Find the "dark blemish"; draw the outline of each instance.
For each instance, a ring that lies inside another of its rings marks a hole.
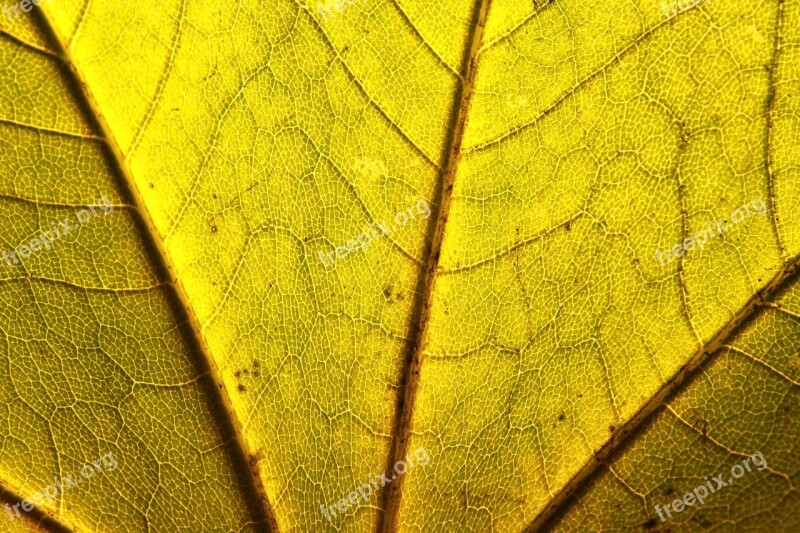
[[[673,494],[674,494],[675,491],[673,487],[667,487],[666,492],[665,490],[665,495],[669,496]]]
[[[254,188],[260,183],[256,182],[255,182],[248,187],[245,192],[248,192]]]
[[[612,433],[616,430],[615,426],[611,425],[610,427],[609,425],[609,431]]]
[[[255,454],[256,455],[251,454],[250,458],[251,462],[251,465],[256,465],[265,459],[266,457],[262,450],[259,449]]]
[[[244,385],[240,384],[238,385],[238,389],[240,392],[244,392],[246,391],[246,387]]]
[[[558,416],[558,420],[561,421],[563,421],[565,418],[565,413],[562,411]]]
[[[257,360],[253,360],[252,366],[255,368],[258,368],[260,366],[258,361]]]
[[[385,286],[382,291],[384,296],[388,299],[391,298],[392,294],[391,286]]]
[[[652,518],[642,524],[642,526],[648,529],[650,529],[656,526],[657,522],[655,518]]]
[[[212,220],[211,225],[211,233],[213,234],[217,233],[218,229],[217,225]]]
[[[791,412],[791,408],[789,406],[785,406],[784,409],[784,413],[788,414],[789,413]]]
[[[236,371],[234,374],[235,377],[238,378],[241,376],[241,371]]]
[[[346,45],[342,51],[341,53],[343,54],[347,52],[348,50],[349,52],[349,45]]]
[[[256,369],[253,373],[253,377],[257,377],[256,378],[260,376],[260,372],[257,370]]]
[[[583,396],[582,392],[580,395],[579,393],[577,397],[579,398],[582,398]]]
[[[572,223],[571,221],[568,221],[565,226],[565,230],[568,232],[570,232],[571,231]]]
[[[149,183],[149,187],[152,189],[154,189],[154,185],[151,181],[151,183]]]
[[[212,193],[212,197],[213,199],[217,199],[217,195],[216,193]]]

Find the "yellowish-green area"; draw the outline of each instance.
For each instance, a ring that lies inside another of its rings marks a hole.
[[[64,78],[61,60],[34,47],[39,43],[23,30],[11,35],[0,31],[0,199],[0,253],[9,254],[63,223],[74,228],[26,257],[5,255],[0,270],[0,481],[15,495],[31,498],[65,477],[82,483],[43,503],[41,510],[75,531],[171,531],[194,528],[199,521],[211,530],[244,530],[251,520],[222,435],[211,412],[208,391],[214,384],[199,374],[186,343],[185,324],[179,323],[144,243],[138,216],[121,193],[104,145],[80,108]],[[15,516],[2,508],[0,531],[52,530],[28,516]],[[81,468],[111,453],[119,466],[84,479]],[[2,502],[16,503],[4,494]]]
[[[718,531],[791,531],[799,525],[800,494],[797,489],[800,478],[797,468],[800,406],[800,359],[797,348],[800,343],[800,288],[796,283],[784,294],[770,303],[771,307],[721,350],[713,362],[659,412],[632,444],[602,471],[553,531],[620,531],[653,521],[651,527],[680,532],[706,529],[715,524]],[[670,518],[664,507],[708,482],[715,492],[709,490],[702,506],[696,502],[679,512],[669,507]],[[753,465],[752,456],[760,452],[766,466]],[[713,479],[719,477],[728,485],[720,487]],[[657,504],[664,519],[658,518]]]
[[[437,207],[438,181],[445,166],[476,6],[472,1],[367,0],[350,3],[324,19],[314,3],[294,0],[90,2],[51,0],[13,23],[0,16],[0,247],[12,250],[106,195],[115,207],[11,268],[0,261],[0,481],[25,497],[111,451],[121,464],[43,508],[67,527],[101,531],[258,530],[245,500],[250,490],[230,459],[234,446],[217,424],[227,414],[208,388],[223,385],[281,531],[374,531],[382,513],[379,493],[327,522],[319,507],[332,505],[386,468],[406,354],[415,326],[431,220],[421,215],[398,220],[423,198]],[[401,531],[518,531],[530,524],[621,425],[628,421],[800,251],[800,178],[797,174],[800,8],[794,0],[706,0],[668,20],[658,0],[493,2],[473,63],[477,69],[432,298],[409,450],[424,447],[432,459],[405,476],[398,524]],[[798,316],[797,298],[789,292],[714,355],[703,371],[645,426],[553,525],[558,530],[609,530],[640,527],[654,517],[653,505],[761,449],[774,471],[757,472],[669,525],[690,532],[712,525],[767,530],[797,514]],[[719,219],[728,225],[725,233],[663,266],[656,257]],[[767,210],[734,223],[732,213],[759,198]],[[392,231],[338,256],[378,223]],[[164,261],[186,298],[180,302],[156,265]],[[198,360],[206,357],[219,376],[198,374]],[[143,201],[142,213],[131,205],[128,188]],[[185,323],[180,305],[198,322]]]

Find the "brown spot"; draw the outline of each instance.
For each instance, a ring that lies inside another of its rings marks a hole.
[[[235,377],[238,378],[241,376],[241,371],[236,371],[234,374]]]
[[[570,232],[572,227],[572,222],[570,221],[568,221],[565,226],[565,230],[568,232]]]
[[[384,296],[388,299],[391,298],[392,294],[392,287],[390,286],[385,286],[382,291]]]
[[[149,187],[152,189],[154,189],[155,186],[154,185],[151,181],[149,184]]]
[[[610,425],[609,428],[609,430],[612,434],[616,429],[614,425]]]
[[[673,494],[674,494],[675,491],[673,487],[667,487],[667,489],[665,491],[665,495],[669,496]]]
[[[258,361],[257,360],[253,360],[252,366],[255,368],[259,368],[260,365]]]
[[[655,518],[652,518],[642,524],[644,528],[650,529],[656,526],[657,522]]]
[[[565,413],[562,411],[558,416],[558,420],[561,421],[563,421],[565,418]]]
[[[252,466],[255,466],[266,458],[265,454],[259,449],[255,454],[251,454],[250,458],[250,462]]]
[[[241,393],[242,392],[246,391],[246,387],[244,385],[240,384],[238,385],[238,389]]]

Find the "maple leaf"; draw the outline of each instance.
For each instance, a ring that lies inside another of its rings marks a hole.
[[[0,9],[0,268],[0,398],[6,411],[0,424],[0,530],[119,531],[456,531],[776,530],[797,524],[800,309],[800,185],[797,132],[800,7],[784,0],[659,3],[655,0],[606,2],[489,0],[430,2],[389,1],[81,2],[23,0]]]

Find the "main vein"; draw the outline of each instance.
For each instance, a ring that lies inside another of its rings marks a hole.
[[[461,152],[461,147],[470,107],[477,71],[479,51],[491,0],[478,0],[475,7],[472,24],[468,35],[466,52],[461,69],[462,83],[454,101],[449,130],[451,134],[445,145],[446,162],[440,173],[437,195],[438,212],[433,230],[433,239],[427,252],[414,311],[415,318],[411,340],[407,348],[401,385],[398,391],[397,408],[393,431],[393,439],[388,456],[388,470],[406,457],[413,424],[414,409],[423,361],[423,355],[430,319],[440,256],[448,219],[454,183]],[[403,476],[399,476],[383,494],[382,504],[383,512],[377,524],[377,532],[392,533],[397,530],[402,494]]]
[[[161,236],[151,218],[122,152],[91,91],[72,57],[64,36],[60,35],[45,9],[37,9],[43,27],[68,71],[67,79],[92,126],[101,133],[100,138],[105,143],[114,166],[118,185],[138,216],[134,218],[150,253],[150,258],[165,281],[177,324],[188,326],[182,328],[198,373],[209,376],[210,382],[206,388],[212,413],[220,424],[221,438],[228,446],[232,461],[242,482],[244,495],[254,525],[258,530],[278,531],[277,520],[262,483],[259,465],[243,434],[241,423],[236,415],[219,371],[202,334],[202,330],[183,286],[172,263]]]

